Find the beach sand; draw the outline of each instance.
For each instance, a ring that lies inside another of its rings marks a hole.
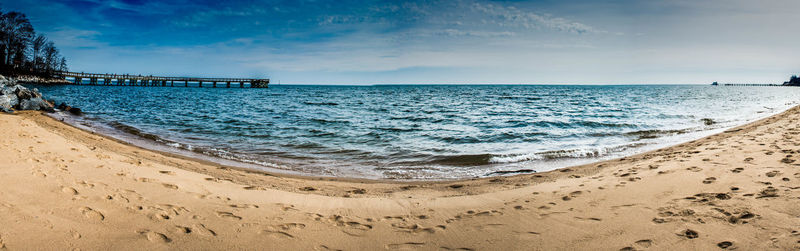
[[[800,157],[800,108],[796,107],[781,114],[702,139],[625,158],[535,174],[446,182],[402,182],[298,177],[249,171],[147,150],[75,128],[33,111],[0,116],[0,249],[17,250],[175,249],[348,250],[418,249],[423,250],[635,250],[692,249],[696,250],[735,249],[753,250],[800,249]]]

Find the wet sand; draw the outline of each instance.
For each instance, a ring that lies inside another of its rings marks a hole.
[[[138,148],[103,136],[85,132],[35,112],[20,112],[15,115],[0,114],[0,237],[0,249],[18,250],[37,249],[154,249],[377,250],[415,249],[428,250],[519,250],[590,249],[613,250],[713,249],[779,250],[800,249],[800,149],[800,106],[780,114],[703,139],[625,158],[534,174],[445,182],[403,182],[329,178],[311,178],[250,171]]]

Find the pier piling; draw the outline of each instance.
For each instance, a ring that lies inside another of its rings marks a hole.
[[[184,87],[189,87],[189,82],[197,82],[199,88],[202,88],[204,82],[211,82],[213,88],[217,88],[218,83],[224,82],[226,88],[231,88],[231,83],[238,82],[240,88],[250,87],[251,88],[268,88],[269,79],[226,78],[206,78],[184,77],[165,77],[153,76],[131,75],[125,74],[121,75],[117,74],[104,74],[58,71],[53,74],[54,77],[65,79],[70,78],[74,79],[74,84],[78,85],[85,84],[81,81],[85,78],[89,79],[89,85],[118,86],[166,87],[168,81],[170,87],[175,87],[175,82],[184,82]],[[104,83],[99,84],[99,80]]]

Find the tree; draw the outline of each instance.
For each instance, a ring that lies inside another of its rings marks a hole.
[[[61,57],[59,71],[68,71],[68,68],[66,59],[63,57]]]
[[[54,70],[66,69],[66,61],[59,53],[53,42],[49,41],[44,35],[40,34],[37,35],[32,25],[25,14],[15,11],[4,13],[0,10],[0,73],[7,74],[33,74],[45,76],[51,74]]]
[[[52,72],[58,67],[61,62],[58,62],[59,55],[58,54],[58,49],[55,44],[51,41],[44,44],[44,63],[45,65],[44,70],[48,72]]]
[[[27,46],[30,42],[34,35],[34,31],[32,26],[27,18],[23,13],[14,11],[3,14],[0,18],[0,32],[2,35],[3,63],[6,65],[19,66],[24,62],[15,62],[16,59],[24,59]]]
[[[32,57],[32,59],[34,71],[40,71],[43,69],[41,57],[42,52],[43,48],[47,41],[46,37],[42,36],[44,35],[39,34],[31,41]]]

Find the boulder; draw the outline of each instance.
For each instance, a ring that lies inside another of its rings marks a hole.
[[[42,94],[39,92],[38,88],[35,88],[31,90],[31,94],[33,98],[42,98]]]
[[[18,105],[19,101],[18,97],[13,93],[4,94],[0,93],[0,106],[4,105],[10,108]]]
[[[17,100],[15,95],[10,96],[14,98],[13,101],[9,96],[5,95],[0,95],[0,109],[4,112],[9,113],[14,112],[10,109],[15,106]]]
[[[32,98],[28,99],[22,99],[17,106],[18,110],[48,110],[48,108],[53,108],[49,104],[42,99],[40,98]]]
[[[34,98],[34,96],[33,92],[23,86],[16,86],[16,90],[15,92],[17,96],[20,100],[25,100],[29,99]]]
[[[79,108],[71,107],[73,108],[69,109],[69,112],[74,115],[78,115],[79,116],[83,114],[81,109]]]
[[[16,87],[4,85],[5,84],[0,84],[0,94],[13,94],[16,96],[15,92],[16,88]]]

